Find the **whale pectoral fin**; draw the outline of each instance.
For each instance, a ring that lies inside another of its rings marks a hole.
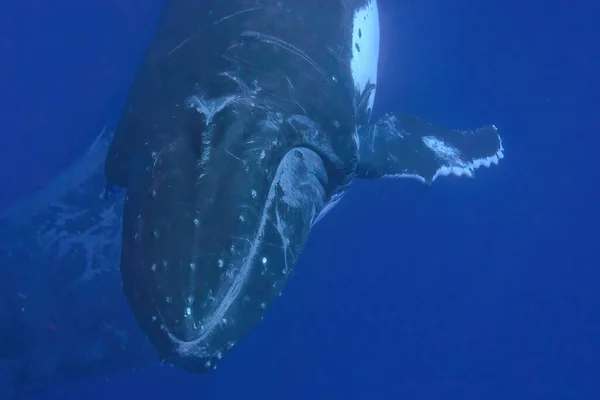
[[[472,177],[475,169],[481,166],[488,167],[492,164],[496,164],[504,157],[502,143],[495,126],[491,125],[472,130],[463,130],[449,129],[434,125],[417,117],[401,113],[387,114],[373,125],[367,127],[359,133],[360,146],[358,172],[359,178],[397,177],[415,178],[425,183],[431,183],[440,176],[454,175]]]
[[[70,246],[81,245],[81,250],[92,249],[92,242],[100,242],[113,228],[120,229],[122,193],[108,193],[103,168],[106,153],[113,136],[112,132],[104,129],[84,154],[42,188],[19,200],[0,212],[0,234],[7,235],[7,240],[0,241],[4,245],[11,243],[17,245],[31,239],[29,253],[45,253],[50,257],[75,256],[75,253],[69,256]],[[85,252],[80,256],[86,256]]]
[[[87,327],[101,320],[106,324],[113,323],[119,317],[114,313],[121,305],[118,269],[120,249],[120,227],[122,195],[115,194],[105,199],[98,198],[104,189],[106,181],[103,172],[103,162],[112,134],[106,129],[97,138],[86,153],[63,172],[39,190],[0,211],[0,287],[0,320],[7,329],[0,328],[0,348],[10,342],[13,347],[9,353],[0,349],[0,359],[5,355],[14,365],[26,367],[33,377],[53,375],[65,370],[91,371],[95,362],[102,363],[100,354],[89,355],[90,350],[103,347],[108,335],[100,331],[94,334]],[[48,368],[47,357],[52,357],[52,368]],[[55,334],[59,329],[63,334]],[[47,349],[51,354],[40,349]]]
[[[91,280],[99,274],[109,271],[117,276],[120,247],[122,205],[123,193],[115,193],[107,197],[103,196],[106,185],[103,169],[104,158],[113,134],[104,129],[82,156],[46,185],[30,195],[19,200],[0,212],[0,273],[5,284],[19,293],[20,300],[15,303],[27,309],[38,299],[45,303],[45,307],[51,308],[54,299],[60,304],[60,296],[67,296],[66,289]]]

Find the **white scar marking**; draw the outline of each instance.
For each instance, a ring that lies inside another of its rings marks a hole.
[[[198,34],[207,30],[217,25],[222,22],[234,17],[242,14],[260,9],[262,7],[252,7],[226,16],[214,22],[209,26],[201,29],[189,36],[181,42],[170,51],[169,51],[167,55],[171,55],[182,47]]]
[[[186,105],[191,108],[195,108],[198,112],[205,115],[206,119],[206,126],[210,125],[215,115],[229,105],[238,99],[238,96],[235,95],[225,96],[213,99],[205,99],[200,95],[194,95],[187,100]]]
[[[266,43],[272,44],[288,51],[294,54],[308,62],[311,66],[317,70],[321,75],[326,76],[322,68],[319,67],[317,63],[312,60],[307,54],[298,48],[291,44],[281,39],[258,32],[252,31],[247,31],[242,33],[242,36],[251,37],[255,38],[262,41]]]
[[[215,115],[240,98],[235,95],[225,96],[213,99],[206,99],[199,95],[193,95],[187,99],[186,104],[187,108],[195,108],[196,111],[204,115],[206,119],[205,124],[207,128],[202,134],[202,141],[203,147],[202,154],[200,158],[199,166],[201,167],[207,164],[211,157],[211,131],[209,128]]]

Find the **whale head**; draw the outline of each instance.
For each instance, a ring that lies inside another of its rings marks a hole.
[[[108,180],[126,187],[121,265],[123,288],[140,325],[163,358],[197,373],[214,368],[223,355],[262,317],[272,300],[278,296],[299,258],[313,224],[341,198],[356,173],[358,160],[357,118],[367,121],[373,106],[377,66],[379,31],[376,1],[261,1],[249,8],[244,0],[212,1],[201,7],[193,1],[169,1],[146,59],[138,73],[105,163]]]

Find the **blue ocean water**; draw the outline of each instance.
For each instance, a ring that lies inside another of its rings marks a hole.
[[[494,122],[503,136],[506,158],[496,167],[476,171],[475,180],[449,177],[427,187],[410,180],[359,181],[323,222],[316,226],[294,275],[264,319],[214,373],[197,377],[175,369],[156,366],[52,383],[26,398],[37,399],[222,398],[351,399],[600,399],[600,271],[599,214],[598,209],[600,101],[598,5],[584,1],[407,1],[379,0],[382,34],[375,116],[400,109],[450,127],[467,128]],[[85,151],[104,126],[115,126],[132,79],[149,41],[163,1],[112,0],[85,2],[58,0],[53,2],[4,0],[0,14],[0,205],[4,206],[44,185]]]

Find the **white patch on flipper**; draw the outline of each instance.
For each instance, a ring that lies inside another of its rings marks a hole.
[[[448,145],[442,140],[433,136],[427,136],[422,138],[422,140],[426,146],[432,150],[435,154],[435,156],[451,164],[460,164],[464,163],[460,157],[460,153],[457,149],[453,147]]]
[[[489,167],[493,164],[497,165],[500,159],[504,158],[502,140],[498,135],[499,143],[499,150],[494,154],[484,158],[475,159],[470,161],[466,161],[462,159],[459,151],[455,148],[446,144],[443,140],[430,136],[421,138],[425,145],[434,151],[435,155],[448,163],[448,165],[443,165],[437,170],[432,179],[432,183],[440,176],[447,176],[451,175],[472,177],[474,170],[482,166]],[[497,132],[497,129],[494,125],[493,127]]]
[[[351,70],[355,88],[361,95],[368,85],[377,83],[377,73],[379,53],[379,39],[380,33],[378,8],[376,0],[368,0],[367,4],[360,8],[355,10],[353,20],[352,49]],[[368,102],[368,107],[373,108],[375,96],[375,88],[371,93]]]
[[[387,114],[385,115],[385,119],[383,122],[386,128],[386,132],[389,132],[389,134],[393,134],[401,138],[404,138],[405,134],[409,135],[409,133],[407,132],[402,131],[398,129],[396,123],[397,123],[397,119],[396,115],[392,114]],[[374,135],[374,137],[377,131],[377,126],[375,126],[376,131],[375,129]]]
[[[406,173],[402,173],[400,174],[395,174],[383,175],[382,178],[391,178],[393,179],[398,178],[402,178],[415,179],[422,183],[426,183],[426,182],[425,178],[417,174]]]

